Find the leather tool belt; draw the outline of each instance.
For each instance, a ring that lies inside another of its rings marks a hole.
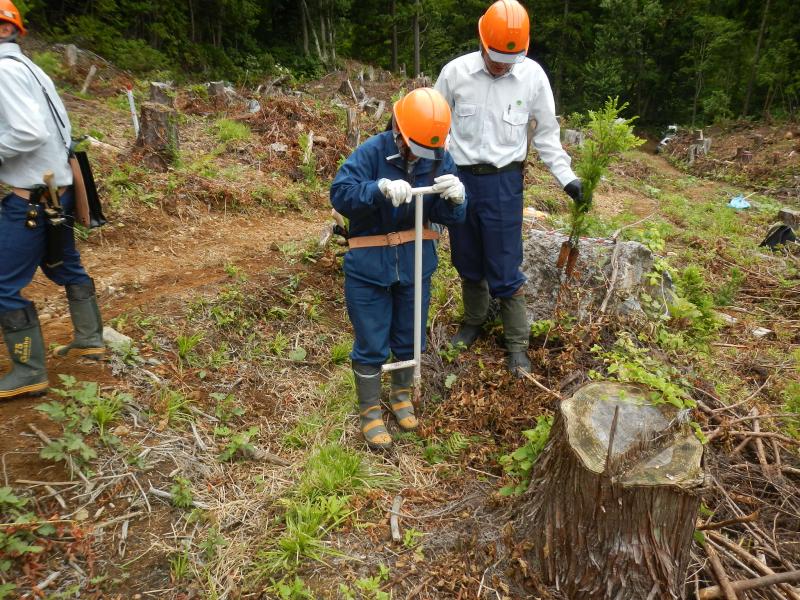
[[[458,170],[466,172],[476,176],[496,174],[512,171],[521,171],[524,164],[523,162],[513,162],[500,168],[490,164],[458,165]]]
[[[370,247],[397,246],[415,241],[415,230],[412,229],[399,232],[394,232],[381,235],[350,237],[348,240],[349,249]],[[423,240],[439,240],[439,233],[430,229],[423,229]]]
[[[13,188],[12,191],[15,195],[25,200],[30,200],[31,196],[31,190],[20,188]],[[65,186],[58,189],[59,198],[68,190],[68,186]]]

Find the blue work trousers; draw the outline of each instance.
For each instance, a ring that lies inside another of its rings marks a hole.
[[[497,174],[473,175],[465,171],[459,171],[459,177],[465,186],[469,200],[465,223],[449,225],[452,263],[462,278],[477,281],[486,280],[492,297],[505,298],[513,296],[526,280],[520,269],[523,257],[522,242],[523,175],[519,169]]]
[[[30,283],[38,267],[41,267],[45,275],[58,285],[79,284],[88,283],[90,279],[81,263],[80,255],[75,245],[74,234],[74,199],[71,188],[60,197],[67,219],[67,225],[72,235],[65,236],[64,259],[63,264],[55,268],[47,268],[43,263],[46,252],[46,237],[45,220],[42,207],[37,205],[36,227],[32,229],[26,226],[29,205],[28,201],[12,193],[0,201],[0,312],[22,309],[31,304],[21,294],[22,289]]]
[[[350,276],[345,275],[345,299],[349,317],[354,329],[355,339],[351,356],[352,362],[374,366],[383,365],[389,357],[389,351],[400,361],[413,359],[414,323],[414,285],[395,284],[389,287],[376,286]],[[430,296],[430,277],[423,279],[422,302],[422,352],[426,346],[425,332]]]

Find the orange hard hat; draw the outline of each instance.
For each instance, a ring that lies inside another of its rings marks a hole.
[[[393,110],[396,125],[403,139],[415,156],[433,160],[440,160],[444,155],[445,146],[451,123],[451,112],[450,107],[444,97],[437,91],[431,88],[419,88],[412,91],[395,103]]]
[[[483,47],[492,61],[502,63],[517,63],[525,59],[529,45],[530,24],[528,15],[524,7],[516,0],[499,0],[491,5],[479,21],[479,34]]]
[[[15,5],[9,0],[0,0],[0,20],[14,24],[19,30],[22,35],[26,34],[26,30],[23,24],[21,14]]]

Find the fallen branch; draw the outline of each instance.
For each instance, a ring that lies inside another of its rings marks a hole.
[[[697,529],[702,531],[720,529],[731,525],[757,521],[759,514],[757,510],[749,515],[730,519],[714,523],[706,523],[697,527]]]
[[[737,544],[733,542],[723,535],[716,532],[707,532],[706,536],[715,543],[719,544],[741,558],[757,571],[763,575],[774,575],[775,573],[771,568]],[[800,600],[800,594],[794,591],[790,585],[786,584],[780,584],[780,587],[790,600]]]
[[[563,396],[557,392],[545,386],[541,383],[534,377],[530,374],[522,370],[518,370],[524,377],[536,385],[538,388],[556,398],[559,400],[564,400]]]
[[[403,496],[398,494],[394,499],[391,511],[390,522],[392,537],[394,542],[398,543],[402,541],[402,538],[399,523],[399,514],[404,499]]]
[[[730,585],[734,592],[742,592],[755,589],[759,589],[773,585],[800,581],[800,570],[791,571],[747,580],[731,582]],[[700,590],[698,600],[710,600],[724,597],[723,592],[719,586],[714,586]]]
[[[254,447],[252,451],[247,448],[243,448],[242,451],[250,458],[254,460],[266,462],[285,467],[291,466],[292,463],[276,455],[266,451],[258,447]]]
[[[715,597],[723,597],[727,600],[738,600],[735,592],[716,551],[709,545],[705,545],[705,549],[707,554],[716,578],[719,584],[720,595]],[[702,590],[701,597],[702,599]]]

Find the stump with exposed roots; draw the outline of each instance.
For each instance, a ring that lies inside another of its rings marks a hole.
[[[554,421],[549,443],[534,467],[531,484],[515,523],[515,534],[526,546],[525,560],[539,568],[543,581],[561,590],[570,600],[658,600],[684,597],[684,584],[700,497],[695,492],[703,483],[702,446],[678,409],[668,404],[652,404],[646,391],[638,386],[596,381],[585,386],[562,403]]]

